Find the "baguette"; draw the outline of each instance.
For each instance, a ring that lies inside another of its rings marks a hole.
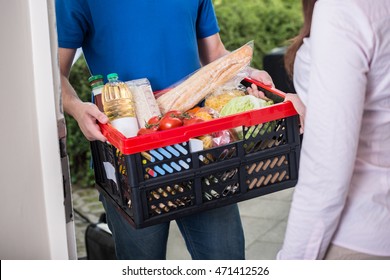
[[[216,60],[201,68],[182,83],[164,94],[157,99],[157,103],[160,109],[163,114],[171,110],[175,110],[186,111],[192,108],[196,105],[217,88],[223,85],[236,76],[244,68],[249,65],[253,55],[253,48],[249,43],[240,48]]]

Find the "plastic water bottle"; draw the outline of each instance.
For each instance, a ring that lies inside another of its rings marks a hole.
[[[103,77],[102,75],[93,75],[95,76],[91,76],[88,80],[90,85],[92,89],[93,97],[94,104],[98,107],[100,111],[103,111],[103,107],[102,103],[101,94],[104,86]]]
[[[112,73],[107,75],[108,81],[103,87],[102,96],[102,100],[104,111],[113,127],[120,131],[122,134],[128,138],[131,137],[136,136],[139,129],[136,114],[134,100],[132,93],[127,84],[119,80],[117,73]]]

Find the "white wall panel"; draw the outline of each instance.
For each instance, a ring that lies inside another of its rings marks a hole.
[[[50,35],[47,4],[47,0],[0,0],[0,103],[1,134],[0,141],[0,244],[0,259],[68,259],[68,254],[61,167],[58,140],[56,109],[58,89],[53,85],[52,51],[50,47]]]

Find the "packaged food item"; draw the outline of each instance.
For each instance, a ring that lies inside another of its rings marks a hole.
[[[217,112],[211,108],[207,107],[201,107],[194,113],[193,114],[194,116],[199,118],[205,121],[208,121],[214,119],[214,118],[218,118],[219,116]]]
[[[253,53],[253,42],[250,42],[236,50],[204,66],[194,73],[187,79],[172,89],[157,98],[157,102],[162,113],[166,112],[173,109],[179,110],[183,112],[192,108],[205,98],[216,89],[233,79],[238,73],[246,68],[250,64]]]
[[[213,147],[221,146],[234,142],[233,138],[232,138],[229,130],[223,130],[221,131],[212,133],[212,138],[213,136],[212,142],[213,140]]]
[[[225,89],[219,90],[212,94],[208,97],[205,100],[205,106],[206,106],[213,109],[218,112],[222,111],[221,110],[229,101],[235,97],[241,96],[245,96],[245,91],[242,90],[237,88],[238,89]]]
[[[146,77],[141,79],[133,80],[126,82],[133,94],[135,102],[136,113],[139,127],[144,128],[148,120],[152,117],[161,115],[161,113],[154,95],[152,89],[150,82]]]
[[[113,127],[114,127],[124,135],[128,138],[131,137],[136,136],[138,131],[138,124],[137,120],[133,95],[127,84],[119,80],[118,74],[112,73],[107,76],[108,82],[104,85],[102,93],[102,102],[104,111]]]
[[[103,76],[101,75],[92,75],[88,80],[90,85],[92,89],[93,99],[94,103],[99,109],[99,110],[103,112],[103,107],[101,98],[101,94],[104,86]]]
[[[200,151],[204,149],[203,146],[203,141],[199,139],[195,138],[191,138],[189,141],[189,145],[191,153],[192,152],[196,152]]]
[[[213,137],[210,135],[206,135],[202,136],[196,137],[203,142],[203,149],[209,149],[213,147]]]

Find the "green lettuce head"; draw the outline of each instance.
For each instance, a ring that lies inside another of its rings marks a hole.
[[[247,95],[243,96],[236,97],[232,99],[224,106],[220,112],[220,117],[226,116],[234,114],[240,113],[251,110],[258,109],[274,104],[272,100],[270,101],[266,101],[260,98],[258,98],[252,95]],[[243,134],[242,127],[238,127],[236,130],[239,140],[243,139]],[[255,131],[255,134],[259,133],[263,134],[266,132],[265,129],[261,130],[261,125],[259,129]],[[255,127],[254,125],[249,131],[252,134]],[[272,126],[269,126],[267,130],[272,129]]]

